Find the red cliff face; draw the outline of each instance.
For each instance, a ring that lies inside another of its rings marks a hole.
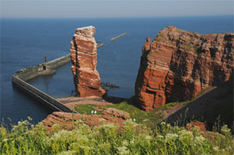
[[[183,101],[192,99],[202,90],[210,86],[222,84],[224,81],[232,80],[234,64],[234,33],[214,34],[207,34],[203,35],[198,33],[193,33],[178,29],[172,26],[173,27],[167,27],[160,32],[150,46],[148,37],[142,51],[141,63],[135,85],[135,89],[137,104],[145,110],[150,110],[157,108],[166,103],[176,101]]]
[[[105,94],[105,90],[101,88],[100,84],[100,79],[98,71],[96,70],[97,62],[97,45],[94,37],[93,37],[95,33],[95,27],[91,26],[87,27],[85,27],[76,29],[76,33],[73,35],[73,39],[71,42],[71,48],[70,53],[72,60],[72,64],[73,64],[71,68],[72,69],[74,85],[75,85],[76,95],[81,97],[92,96],[102,96]]]

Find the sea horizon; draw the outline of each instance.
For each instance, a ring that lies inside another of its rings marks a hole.
[[[210,17],[217,17],[228,16],[232,16],[233,18],[234,14],[214,14],[212,15],[189,15],[173,16],[123,16],[115,17],[117,16],[109,17],[49,17],[51,16],[43,17],[0,17],[0,19],[107,19],[112,18],[110,19],[115,19],[122,18],[120,19],[128,18],[126,19],[133,18],[179,18],[196,17],[200,17],[198,18],[203,17],[205,18]]]

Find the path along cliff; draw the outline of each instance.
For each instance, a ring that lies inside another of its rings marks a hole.
[[[203,90],[210,86],[222,85],[225,81],[233,80],[234,58],[234,33],[204,34],[195,33],[181,30],[173,26],[165,28],[159,33],[152,43],[150,38],[148,37],[145,44],[142,49],[141,63],[135,85],[136,102],[139,107],[147,111],[157,108],[169,102],[182,101],[190,100]]]

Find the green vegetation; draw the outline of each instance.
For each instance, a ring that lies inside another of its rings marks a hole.
[[[197,50],[198,50],[198,46],[190,44],[185,44],[184,46],[187,51],[190,51],[198,55]]]
[[[165,37],[164,38],[163,32],[159,32],[157,36],[154,40],[158,42],[163,42],[168,44],[172,44],[173,42],[169,39]]]
[[[75,109],[76,111],[82,114],[87,114],[87,115],[91,114],[91,111],[95,111],[95,109],[93,107],[97,106],[95,105],[78,105],[80,106],[76,106]],[[98,115],[101,114],[100,110],[99,112],[98,110],[96,114]]]
[[[188,32],[188,31],[177,28],[177,30],[184,32],[186,32],[190,33],[192,32]]]
[[[120,104],[108,105],[87,105],[77,105],[75,108],[78,112],[82,114],[86,113],[87,114],[91,114],[90,112],[95,109],[93,108],[95,107],[101,110],[97,111],[97,114],[101,114],[105,109],[109,108],[113,108],[125,111],[129,113],[131,118],[135,118],[137,123],[142,123],[146,124],[150,126],[155,125],[155,121],[159,119],[161,116],[161,114],[155,114],[156,110],[151,111],[147,112],[141,110],[133,105],[134,104],[135,96],[132,97],[126,101],[121,102]]]
[[[219,132],[206,132],[202,133],[198,127],[194,127],[191,132],[183,127],[176,126],[172,126],[164,122],[156,125],[156,121],[162,117],[161,111],[167,111],[179,104],[185,105],[191,103],[193,100],[185,102],[176,102],[167,104],[157,109],[147,112],[140,110],[134,106],[135,98],[134,96],[127,100],[117,105],[81,105],[74,107],[81,113],[85,113],[90,114],[90,111],[97,109],[99,110],[97,114],[101,114],[101,112],[107,108],[114,108],[128,112],[132,118],[136,118],[136,123],[129,119],[124,123],[123,128],[112,124],[104,124],[104,121],[101,126],[90,127],[81,120],[74,122],[75,129],[71,131],[61,130],[62,126],[55,124],[52,127],[55,131],[47,131],[42,122],[36,125],[31,124],[32,119],[29,116],[28,120],[23,121],[19,121],[17,125],[14,125],[10,131],[2,124],[0,128],[0,154],[58,154],[62,155],[97,154],[160,154],[164,155],[173,154],[187,155],[190,154],[198,155],[213,154],[220,154],[231,155],[234,151],[234,139],[229,128],[225,125],[220,128]],[[208,87],[196,96],[198,97],[210,87]],[[227,96],[229,102],[229,96]],[[215,128],[214,131],[218,131]]]
[[[161,112],[169,110],[168,111],[174,107],[175,106],[180,104],[181,105],[185,105],[189,103],[191,103],[191,101],[183,102],[172,102],[164,105],[158,108],[147,112],[140,109],[135,106],[134,107],[135,101],[135,96],[134,96],[130,98],[129,99],[118,104],[108,105],[94,105],[90,104],[86,105],[78,105],[75,107],[76,111],[82,114],[86,114],[90,115],[92,110],[99,109],[99,111],[97,111],[97,114],[102,114],[103,111],[108,108],[113,108],[125,111],[129,113],[131,118],[135,118],[137,123],[140,123],[152,128],[160,121],[163,116]]]
[[[191,100],[186,101],[182,102],[174,102],[168,103],[158,108],[147,112],[140,109],[135,106],[135,96],[133,96],[127,100],[122,102],[118,104],[108,105],[95,105],[89,104],[77,105],[75,108],[76,111],[82,114],[85,114],[90,115],[92,110],[93,112],[95,109],[95,108],[100,110],[97,111],[97,115],[103,114],[102,113],[103,111],[108,108],[113,108],[125,111],[129,113],[131,118],[135,118],[137,123],[140,123],[146,125],[151,128],[153,128],[159,121],[163,116],[164,115],[160,112],[162,111],[166,111],[167,112],[177,105],[179,105],[183,106],[191,103],[199,97],[211,87],[206,87],[208,88],[203,89],[196,97]]]
[[[199,97],[206,91],[211,87],[206,87],[208,88],[203,89],[196,97],[191,100],[186,101],[182,102],[174,102],[168,103],[158,108],[147,112],[140,109],[135,106],[135,96],[133,96],[127,100],[122,102],[118,104],[108,105],[97,105],[87,104],[79,105],[75,106],[75,110],[80,113],[83,114],[91,115],[91,111],[95,111],[93,110],[98,109],[100,110],[97,110],[97,115],[103,114],[101,113],[108,108],[113,108],[128,112],[129,113],[131,118],[135,118],[137,123],[140,123],[146,125],[146,126],[151,128],[155,127],[155,125],[161,121],[162,121],[163,116],[162,111],[164,111],[168,112],[173,108],[178,105],[184,106],[191,103]]]
[[[163,37],[163,33],[161,32],[159,32],[157,36],[154,40],[157,41],[162,41]]]
[[[199,93],[198,93],[194,99],[198,98],[199,97],[205,92],[212,87],[210,86],[209,86],[204,89]]]
[[[162,106],[155,110],[158,110],[156,111],[163,110],[169,110],[175,106],[179,104],[182,105],[186,105],[187,102],[170,102],[172,103],[168,103]]]
[[[198,53],[198,46],[196,45],[193,46],[195,52],[198,54],[197,51]]]
[[[12,130],[8,132],[6,128],[2,126],[0,128],[1,135],[0,136],[0,154],[58,154],[62,155],[67,154],[72,155],[85,154],[83,155],[92,154],[135,154],[160,154],[164,155],[173,154],[180,154],[182,155],[195,154],[199,155],[204,154],[233,154],[234,146],[233,138],[227,126],[223,126],[221,130],[222,134],[214,133],[212,135],[202,134],[196,126],[192,131],[187,131],[185,128],[176,126],[173,127],[163,121],[159,126],[155,126],[153,130],[150,129],[144,125],[135,123],[130,120],[125,121],[123,129],[112,124],[104,124],[91,128],[85,124],[81,120],[74,122],[77,128],[71,131],[62,130],[58,130],[59,125],[53,125],[55,132],[46,131],[41,122],[35,126],[31,125],[30,121],[26,120],[22,122],[18,122],[18,125],[13,126]]]

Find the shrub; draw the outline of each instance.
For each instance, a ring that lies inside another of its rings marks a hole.
[[[155,126],[155,130],[152,130],[146,126],[141,124],[137,124],[131,120],[127,120],[124,124],[123,128],[112,124],[104,124],[91,128],[81,121],[74,122],[77,128],[71,131],[61,130],[55,130],[54,132],[50,132],[45,129],[42,123],[40,123],[35,126],[26,120],[27,121],[18,122],[18,125],[14,126],[11,131],[7,131],[5,127],[1,126],[0,129],[0,148],[1,154],[58,154],[62,155],[67,154],[183,154],[226,154],[232,154],[234,150],[234,145],[233,138],[227,126],[223,126],[221,130],[223,134],[215,133],[215,138],[209,138],[199,131],[193,132],[189,131],[182,127],[172,126],[163,122],[159,126]],[[58,129],[58,125],[54,125],[54,128]]]

